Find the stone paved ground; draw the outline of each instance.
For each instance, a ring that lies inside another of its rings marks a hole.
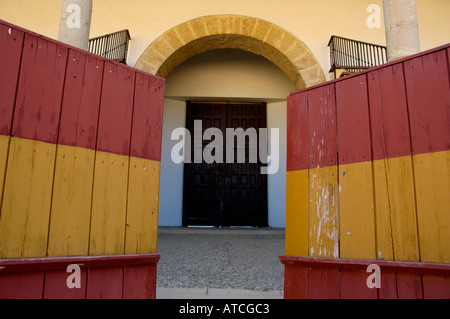
[[[238,289],[266,291],[283,291],[284,269],[278,258],[284,254],[284,229],[258,228],[244,229],[216,228],[212,229],[184,228],[171,228],[161,227],[159,231],[158,244],[158,251],[161,255],[158,267],[157,286],[167,288],[179,288]]]

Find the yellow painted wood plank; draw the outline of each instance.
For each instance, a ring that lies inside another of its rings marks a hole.
[[[125,229],[127,202],[128,173],[129,157],[125,156],[102,152],[97,152],[95,164],[93,194],[91,218],[91,226],[89,250],[89,255],[102,255],[123,254],[125,247]]]
[[[92,190],[94,167],[95,151],[78,147],[58,145],[55,172],[49,236],[48,251],[48,256],[63,256],[88,255],[92,194]]]
[[[412,166],[412,158],[409,156],[396,158],[373,161],[374,188],[375,194],[376,231],[377,235],[377,259],[403,261],[419,261],[419,252],[415,201],[414,182]]]
[[[343,165],[339,166],[339,181],[340,243],[340,257],[354,259],[375,259],[376,255],[375,222],[373,192],[372,171],[371,162],[358,163]]]
[[[301,170],[297,171],[287,171],[286,200],[286,218],[285,241],[285,254],[288,256],[308,256],[309,247],[308,238],[308,205],[309,175],[308,170]]]
[[[9,150],[10,138],[9,136],[0,135],[0,210],[2,205],[3,192],[3,188],[6,174],[6,170],[8,155]]]
[[[11,141],[7,168],[3,203],[0,220],[0,258],[46,257],[53,180],[55,160],[56,145],[30,140],[12,137]]]
[[[160,162],[132,157],[130,159],[128,200],[126,231],[126,245],[125,254],[151,253],[157,253],[158,223],[159,195],[160,166]]]
[[[310,185],[309,192],[309,247],[310,251],[309,255],[315,257],[339,258],[339,226],[338,203],[337,170],[337,166],[331,166],[320,168],[310,169],[309,174],[309,181]]]
[[[416,195],[417,215],[419,235],[420,257],[422,262],[450,263],[450,151],[439,152],[417,155],[413,156]]]

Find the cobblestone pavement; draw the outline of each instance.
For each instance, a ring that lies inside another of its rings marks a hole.
[[[284,254],[284,229],[260,228],[243,229],[227,228],[215,228],[211,229],[197,228],[172,228],[160,227],[158,237],[158,251],[161,255],[158,267],[157,286],[168,288],[199,288],[238,289],[268,291],[283,291],[284,269],[278,257]]]

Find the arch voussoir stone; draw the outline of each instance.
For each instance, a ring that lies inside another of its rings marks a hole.
[[[172,70],[186,60],[195,55],[209,50],[229,48],[245,50],[264,57],[279,67],[291,80],[298,90],[327,80],[317,60],[311,51],[303,42],[287,31],[276,25],[267,21],[252,17],[233,15],[217,15],[197,18],[174,27],[163,34],[147,47],[134,67],[159,76],[167,77]]]

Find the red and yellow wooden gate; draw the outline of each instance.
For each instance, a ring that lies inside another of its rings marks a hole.
[[[1,204],[0,227],[0,297],[26,296],[35,298],[43,297],[43,291],[52,291],[51,297],[66,292],[65,279],[68,275],[65,271],[68,262],[83,264],[89,274],[84,279],[81,297],[123,297],[133,297],[133,288],[140,297],[154,297],[156,285],[158,207],[164,79],[150,75],[63,44],[0,21],[0,198]],[[108,275],[108,281],[97,280]],[[127,288],[127,282],[135,283]],[[77,256],[70,259],[62,257]]]
[[[449,76],[450,44],[443,47],[291,94],[288,99],[286,250],[287,257],[280,257],[285,266],[285,298],[349,297],[400,298],[408,296],[419,297],[450,296],[450,183],[450,91]],[[369,275],[362,267],[378,262],[381,266],[382,288],[373,290],[367,287],[366,280]]]

